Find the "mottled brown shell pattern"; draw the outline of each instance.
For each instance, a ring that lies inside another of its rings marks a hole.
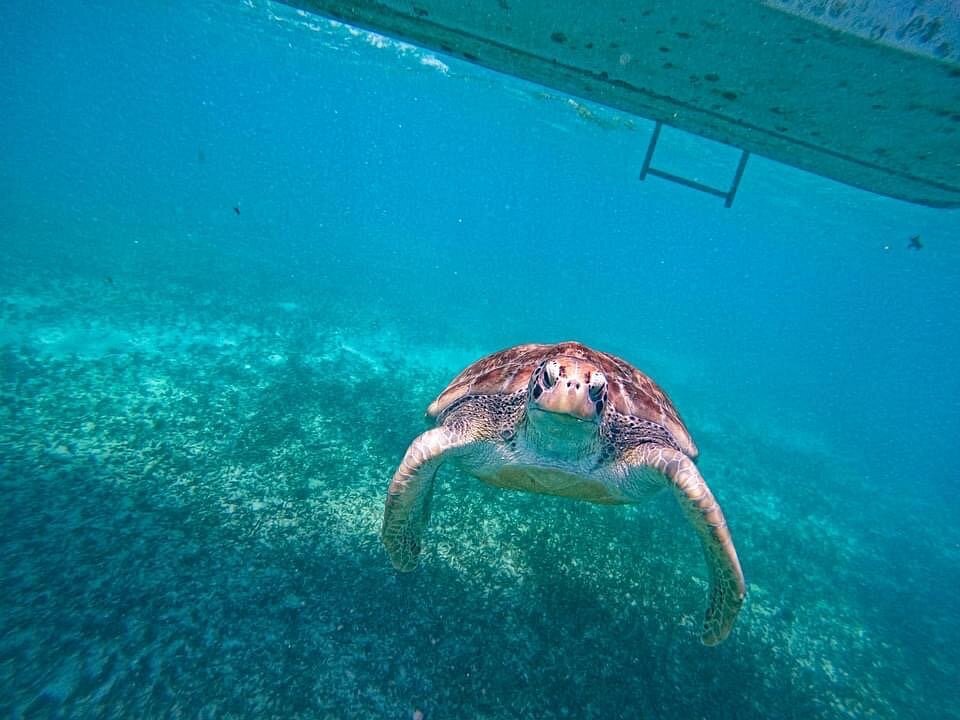
[[[524,344],[496,352],[473,363],[456,376],[427,409],[427,414],[434,419],[454,402],[468,395],[512,394],[526,390],[531,376],[542,363],[552,358],[568,358],[594,363],[607,377],[608,401],[617,412],[656,423],[666,428],[674,437],[682,451],[693,459],[698,453],[696,446],[669,397],[652,379],[619,357],[592,349],[578,342],[564,342],[556,344]]]

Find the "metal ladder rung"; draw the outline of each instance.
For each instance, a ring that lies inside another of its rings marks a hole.
[[[719,189],[651,166],[652,159],[658,142],[663,122],[656,121],[655,128],[650,141],[639,178],[642,182],[648,174],[712,195],[723,198],[725,207],[729,209],[732,205],[745,169],[750,153],[745,150],[741,150],[741,156],[729,189],[725,190]]]

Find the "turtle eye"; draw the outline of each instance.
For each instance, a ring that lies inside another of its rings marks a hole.
[[[556,360],[550,361],[545,364],[542,376],[542,382],[546,390],[554,386],[560,374],[560,365]]]
[[[589,387],[589,395],[591,400],[595,402],[601,400],[604,395],[606,387],[606,378],[602,372],[597,371],[590,374]]]

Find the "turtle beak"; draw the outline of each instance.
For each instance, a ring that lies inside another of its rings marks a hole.
[[[537,402],[539,409],[549,412],[571,416],[579,420],[591,421],[596,418],[595,404],[587,399],[587,393],[576,392],[575,386],[570,388],[565,388],[549,393],[545,393]]]
[[[569,416],[579,421],[597,422],[602,414],[605,398],[606,380],[602,372],[581,368],[575,360],[566,365],[554,360],[549,362],[544,366],[538,385],[531,396],[532,408],[547,412]]]

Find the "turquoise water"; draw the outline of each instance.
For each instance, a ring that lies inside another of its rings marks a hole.
[[[508,718],[958,718],[960,545],[955,448],[960,429],[960,214],[908,206],[752,157],[735,206],[659,181],[636,181],[651,124],[269,4],[171,3],[30,3],[0,8],[0,514],[0,713],[5,717]],[[671,496],[631,507],[604,507],[492,489],[450,469],[442,470],[420,569],[402,577],[392,570],[377,537],[386,486],[434,395],[469,361],[514,343],[568,339],[622,355],[655,377],[672,396],[701,449],[700,469],[724,505],[747,577],[750,594],[730,639],[713,649],[697,642],[707,583],[700,548]],[[733,168],[729,156],[682,135],[665,133],[662,160],[720,179]],[[925,249],[908,251],[907,239],[919,233]]]

